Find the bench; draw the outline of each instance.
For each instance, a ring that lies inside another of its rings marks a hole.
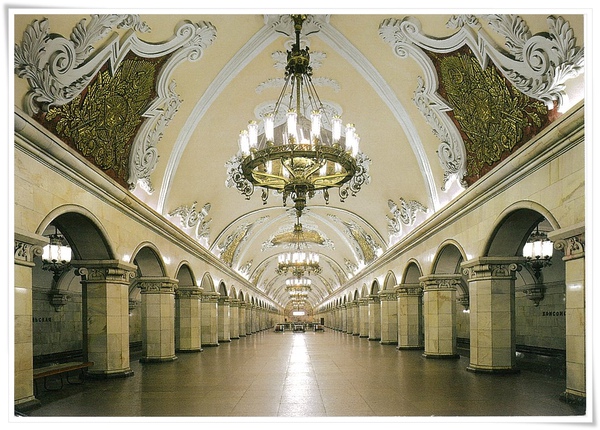
[[[62,389],[64,384],[63,381],[63,375],[66,375],[67,382],[70,384],[78,384],[83,383],[86,369],[94,365],[94,362],[68,362],[66,363],[60,363],[33,369],[34,389],[37,392],[37,380],[42,379],[44,380],[44,388],[49,391],[54,391]],[[60,376],[60,387],[56,388],[49,388],[47,384],[47,378],[56,375]],[[80,371],[81,376],[78,382],[69,380],[69,372]]]

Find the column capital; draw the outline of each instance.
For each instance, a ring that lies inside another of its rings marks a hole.
[[[554,242],[554,248],[563,252],[564,254],[563,260],[568,260],[582,258],[585,256],[585,224],[581,223],[572,227],[553,231],[548,233],[548,239]]]
[[[146,277],[142,276],[142,277],[136,279],[135,286],[141,289],[141,294],[174,294],[177,287],[178,281],[177,279],[173,279],[166,277]]]
[[[230,302],[230,298],[226,296],[221,296],[217,298],[219,299],[218,300],[219,304],[223,305],[224,304],[229,304]]]
[[[363,297],[358,299],[358,304],[359,306],[363,306],[368,305],[368,297]]]
[[[381,301],[394,301],[398,298],[397,297],[395,289],[385,289],[381,291],[380,290],[379,296]]]
[[[14,263],[24,265],[33,265],[33,261],[34,257],[43,255],[43,246],[49,243],[49,239],[40,235],[14,231]]]
[[[521,270],[522,266],[527,260],[525,257],[519,257],[513,256],[511,257],[479,257],[462,263],[461,266],[464,275],[468,276],[471,279],[480,279],[493,277],[494,278],[513,278],[516,272]]]
[[[204,289],[201,287],[195,286],[178,286],[176,290],[176,297],[181,298],[195,298],[200,299],[202,295]]]
[[[138,266],[118,260],[72,260],[71,264],[75,269],[75,274],[82,277],[82,281],[89,283],[97,282],[102,283],[106,282],[115,283],[129,284],[131,279],[135,278],[137,267]]]
[[[368,296],[368,299],[369,303],[378,303],[380,302],[380,298],[378,294],[372,294]]]
[[[395,287],[395,290],[398,296],[421,296],[423,293],[423,289],[419,283],[403,283]]]
[[[230,302],[230,306],[233,307],[241,307],[241,303],[239,299],[231,299]]]
[[[462,278],[460,274],[431,274],[419,278],[420,285],[425,291],[440,290],[457,290],[460,286]]]
[[[211,303],[209,302],[217,303],[220,296],[220,294],[215,292],[209,291],[207,292],[203,292],[202,297],[202,302],[204,302]]]

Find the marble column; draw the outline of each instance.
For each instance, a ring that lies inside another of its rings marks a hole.
[[[381,313],[380,300],[379,295],[370,295],[368,299],[369,325],[369,341],[379,341],[381,338]]]
[[[419,284],[400,284],[396,289],[397,296],[398,326],[398,345],[397,349],[423,349],[424,336],[423,335],[423,325],[422,304],[423,290]]]
[[[208,347],[219,346],[218,339],[218,300],[220,296],[218,292],[203,292],[202,297],[202,310],[201,314],[202,324],[201,330],[202,338],[202,347]]]
[[[362,338],[369,338],[369,326],[368,303],[368,298],[361,298],[358,303],[359,307],[360,322],[359,337]]]
[[[165,277],[142,277],[137,280],[137,287],[141,289],[142,305],[142,353],[141,362],[157,362],[172,361],[176,359],[175,352],[175,291],[178,281]]]
[[[231,321],[230,310],[230,301],[228,297],[221,296],[218,300],[218,316],[217,320],[218,326],[218,342],[230,342],[230,325]]]
[[[359,301],[358,299],[353,302],[353,329],[352,333],[355,337],[360,335],[360,314]]]
[[[40,402],[34,397],[33,374],[33,314],[32,271],[35,264],[33,260],[35,256],[42,256],[43,248],[48,242],[48,238],[33,234],[15,232],[14,237],[14,362],[14,407],[24,410],[38,406]]]
[[[242,337],[246,337],[246,312],[247,304],[244,302],[240,302],[239,305],[239,336]]]
[[[456,343],[456,290],[461,281],[461,274],[433,274],[419,278],[421,287],[423,287],[423,304],[425,337],[424,346],[424,356],[428,358],[458,358]]]
[[[230,337],[232,339],[239,339],[240,335],[239,313],[240,307],[240,302],[236,299],[232,299],[230,303],[230,326],[231,330]]]
[[[467,370],[491,373],[513,373],[518,371],[516,363],[515,282],[516,278],[515,273],[521,269],[521,264],[526,259],[521,257],[480,257],[462,263],[463,273],[468,276],[469,288],[470,332],[470,362]]]
[[[84,340],[83,351],[86,358],[95,364],[88,371],[88,376],[100,378],[107,378],[129,376],[133,375],[130,365],[129,348],[129,293],[130,281],[135,276],[136,266],[131,264],[115,260],[79,260],[70,262],[72,266],[76,268],[76,275],[81,276],[82,292],[82,305],[83,335]]]
[[[396,345],[398,341],[398,325],[397,310],[398,308],[397,303],[396,292],[393,290],[384,290],[379,293],[381,313],[381,336],[380,343],[387,345]]]
[[[347,322],[346,327],[346,331],[344,331],[348,334],[353,334],[354,324],[354,311],[356,307],[356,303],[354,302],[348,302],[346,305]]]
[[[175,296],[175,350],[183,352],[201,352],[201,297],[203,288],[195,286],[179,286],[176,291]]]
[[[586,303],[585,298],[586,294],[585,287],[585,227],[583,223],[573,227],[554,231],[548,234],[549,239],[555,242],[554,247],[564,252],[566,294],[565,292],[566,315],[566,390],[560,397],[566,401],[585,405],[586,399],[586,318],[585,309]]]
[[[246,333],[247,335],[251,335],[253,333],[252,329],[252,325],[254,309],[254,305],[250,303],[249,302],[246,306]]]
[[[341,331],[344,333],[346,333],[347,329],[348,318],[347,317],[347,306],[346,304],[342,304],[341,307]]]

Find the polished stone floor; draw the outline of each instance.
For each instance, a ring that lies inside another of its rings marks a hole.
[[[200,353],[178,354],[177,361],[162,363],[142,363],[132,354],[131,366],[135,376],[110,380],[87,380],[81,385],[65,385],[62,390],[53,392],[44,391],[42,386],[38,398],[42,405],[21,418],[25,421],[39,417],[288,417],[300,419],[310,417],[394,417],[399,421],[412,417],[513,417],[534,418],[539,421],[551,421],[555,418],[572,422],[582,419],[584,411],[558,400],[565,387],[564,378],[525,370],[513,375],[494,375],[474,373],[466,370],[469,358],[443,360],[423,358],[422,351],[398,351],[395,347],[334,331],[297,333],[268,330],[213,347],[207,347]]]

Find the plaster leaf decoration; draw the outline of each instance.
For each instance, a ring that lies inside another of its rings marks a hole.
[[[153,192],[150,176],[158,160],[156,145],[162,136],[163,130],[172,119],[181,102],[175,92],[175,83],[169,79],[175,67],[184,60],[195,61],[201,58],[204,49],[214,42],[216,30],[212,24],[206,22],[192,23],[186,20],[178,25],[173,36],[163,43],[147,43],[139,39],[134,31],[127,32],[121,37],[114,29],[130,29],[140,32],[149,32],[150,28],[135,15],[94,15],[89,20],[83,19],[77,23],[69,38],[50,32],[48,20],[34,21],[26,28],[21,45],[15,45],[14,68],[16,76],[27,80],[30,88],[25,97],[24,106],[26,112],[68,144],[82,153],[88,150],[86,157],[123,186],[133,190],[137,186],[149,193]],[[127,70],[139,70],[133,75],[128,75]],[[121,154],[108,159],[106,154]],[[87,121],[79,120],[84,115]]]
[[[251,268],[253,264],[253,260],[249,260],[243,265],[239,267],[238,272],[247,278],[249,277]]]
[[[233,233],[225,237],[217,246],[217,252],[222,261],[231,267],[237,259],[239,252],[239,247],[247,238],[252,229],[265,222],[270,217],[266,215],[251,223],[244,223],[238,226]]]
[[[328,260],[327,262],[329,266],[337,278],[337,283],[332,280],[330,280],[331,285],[343,285],[349,278],[348,273],[344,272],[340,267],[339,265],[335,264]]]
[[[386,216],[388,219],[388,232],[390,236],[401,233],[402,228],[402,224],[409,226],[414,225],[417,213],[418,212],[427,212],[428,208],[419,202],[414,200],[408,201],[400,197],[400,208],[392,199],[388,200],[388,205],[393,217]]]
[[[351,261],[345,258],[344,261],[345,266],[348,272],[348,273],[355,274],[358,270],[358,265]]]
[[[258,281],[262,276],[267,267],[267,265],[263,265],[261,266],[256,268],[254,272],[252,274],[249,279],[251,283],[255,285],[259,285]]]
[[[457,33],[445,38],[436,38],[423,34],[420,22],[415,17],[407,17],[402,20],[386,19],[380,24],[379,33],[383,40],[390,44],[395,54],[401,58],[413,58],[423,69],[427,78],[415,101],[430,124],[435,124],[434,128],[442,141],[437,155],[444,170],[444,184],[451,177],[457,176],[463,187],[465,182],[461,176],[466,170],[465,150],[459,150],[461,141],[453,139],[456,131],[445,123],[451,109],[443,104],[428,103],[434,97],[440,98],[437,93],[440,77],[430,57],[436,54],[445,55],[461,52],[468,48],[482,70],[487,69],[490,60],[509,83],[525,95],[544,103],[549,110],[560,107],[565,99],[565,82],[583,72],[583,48],[577,46],[573,31],[568,22],[561,17],[548,16],[548,31],[532,35],[525,21],[517,15],[486,15],[477,17],[473,15],[455,15],[447,23],[448,28],[457,28]],[[505,48],[498,46],[487,32],[488,28],[505,37]],[[488,27],[484,28],[479,20],[487,20]],[[435,125],[437,115],[442,122]],[[444,125],[449,133],[441,132]]]
[[[211,207],[211,203],[206,203],[198,212],[196,209],[197,201],[194,201],[191,206],[183,205],[168,213],[169,216],[180,216],[180,223],[183,229],[187,229],[196,227],[196,239],[199,240],[203,239],[208,240],[210,232],[210,227],[211,219],[207,219],[208,213]]]
[[[422,77],[417,78],[417,88],[415,91],[413,101],[425,119],[432,129],[433,134],[441,141],[437,151],[439,161],[444,171],[443,181],[441,189],[445,191],[447,183],[453,178],[457,180],[464,189],[467,185],[463,178],[466,174],[465,153],[464,143],[457,129],[448,116],[441,114],[449,109],[447,105],[425,87],[425,83]]]
[[[360,226],[352,220],[346,222],[333,214],[328,214],[327,216],[343,227],[343,231],[352,245],[358,261],[366,265],[374,261],[382,251],[382,247]]]

